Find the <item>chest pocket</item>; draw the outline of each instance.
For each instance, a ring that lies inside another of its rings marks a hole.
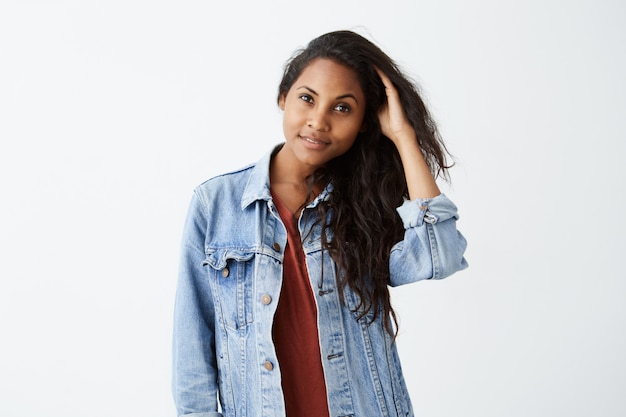
[[[216,312],[219,322],[226,327],[235,330],[243,330],[254,320],[253,313],[254,250],[244,248],[207,248],[204,265],[208,267],[208,277],[215,298]]]

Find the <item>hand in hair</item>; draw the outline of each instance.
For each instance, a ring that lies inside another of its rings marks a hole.
[[[439,195],[440,191],[429,169],[419,146],[416,133],[407,118],[397,91],[390,79],[384,72],[377,68],[375,68],[385,87],[387,101],[380,109],[378,115],[382,133],[394,143],[400,155],[404,170],[410,199],[421,198],[431,198]]]
[[[416,138],[415,132],[408,120],[405,113],[397,91],[390,79],[383,71],[376,67],[376,70],[385,88],[385,92],[387,97],[387,102],[380,109],[378,115],[382,133],[398,146],[400,141],[415,142]]]

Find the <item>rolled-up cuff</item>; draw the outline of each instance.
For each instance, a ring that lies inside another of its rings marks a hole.
[[[406,200],[401,206],[396,209],[402,220],[405,229],[422,226],[424,222],[432,224],[452,218],[459,219],[456,205],[442,193],[436,197],[423,199]]]

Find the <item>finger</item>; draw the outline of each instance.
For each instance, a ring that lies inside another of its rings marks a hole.
[[[379,68],[375,66],[376,67],[374,67],[382,82],[385,88],[386,95],[389,97],[391,95],[397,95],[397,91],[394,86],[390,78]]]
[[[383,84],[386,88],[392,87],[392,84],[388,76],[379,68],[375,66],[374,67],[374,68],[377,73],[381,79],[381,80]]]

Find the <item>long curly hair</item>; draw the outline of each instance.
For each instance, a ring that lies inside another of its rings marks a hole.
[[[364,37],[351,31],[337,31],[322,35],[297,52],[287,63],[278,90],[278,100],[284,97],[305,68],[315,59],[327,59],[350,68],[357,74],[366,99],[364,122],[365,130],[359,133],[355,142],[349,151],[316,170],[308,179],[310,193],[314,184],[320,185],[332,184],[333,190],[326,201],[316,207],[318,221],[322,227],[322,244],[337,266],[337,283],[341,300],[345,304],[345,290],[348,285],[358,298],[355,312],[360,320],[366,317],[372,322],[383,314],[385,329],[395,336],[398,325],[397,318],[390,301],[389,286],[390,279],[389,264],[391,247],[403,238],[404,228],[396,210],[409,196],[402,163],[394,143],[382,134],[377,113],[386,100],[384,87],[375,69],[376,66],[387,75],[396,87],[406,115],[415,131],[418,143],[432,174],[447,177],[447,151],[437,130],[436,125],[419,94],[416,86],[382,50]]]

